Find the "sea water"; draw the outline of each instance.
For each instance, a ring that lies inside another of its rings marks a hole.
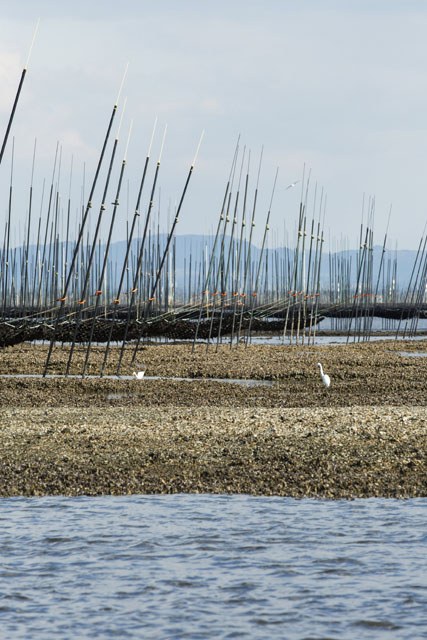
[[[396,500],[380,499],[337,501],[267,497],[178,494],[166,496],[4,498],[0,500],[0,637],[6,639],[108,639],[112,638],[199,639],[237,638],[330,639],[427,639],[427,499]]]

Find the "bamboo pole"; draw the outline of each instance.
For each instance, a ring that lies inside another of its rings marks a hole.
[[[95,324],[96,324],[97,312],[102,293],[103,282],[105,278],[108,256],[117,211],[124,172],[126,165],[126,160],[133,122],[131,120],[127,142],[121,168],[113,209],[106,246],[104,252],[104,256],[102,268],[99,276],[97,289],[95,293],[95,306],[87,348],[85,360],[82,371],[82,377],[84,377],[86,370],[90,353],[94,330]],[[106,300],[106,290],[104,296]]]
[[[251,336],[251,329],[253,320],[255,299],[258,294],[258,287],[259,279],[266,239],[269,228],[269,223],[271,211],[272,204],[276,186],[279,168],[277,167],[273,185],[269,208],[267,214],[262,245],[259,259],[257,272],[254,284],[254,291],[252,292],[251,305],[248,330],[246,342],[246,347],[248,346]]]
[[[126,342],[130,324],[133,307],[140,280],[140,272],[144,256],[145,245],[146,241],[153,204],[155,191],[158,177],[165,139],[167,130],[167,126],[165,126],[158,160],[153,181],[149,203],[147,211],[142,240],[140,245],[138,258],[136,266],[131,294],[131,298],[128,306],[128,310],[121,350],[119,355],[119,359],[116,371],[116,375],[119,376]]]
[[[151,151],[153,141],[157,124],[157,117],[156,117],[153,128],[148,150],[140,183],[131,228],[127,236],[127,245],[119,283],[115,299],[113,301],[113,314],[102,365],[101,367],[100,376],[104,376],[104,370],[107,362],[110,345],[115,321],[116,321],[117,312],[125,276],[129,279],[129,271],[128,262],[137,220],[139,221],[140,213],[140,203],[148,167]],[[129,291],[129,281],[127,287],[127,291]]]
[[[145,308],[144,321],[146,321],[150,309],[156,293],[157,288],[165,261],[168,253],[170,244],[177,224],[179,220],[179,217],[190,179],[192,175],[197,158],[204,134],[204,130],[200,138],[193,161],[188,174],[181,197],[171,229],[169,233],[167,241],[155,280],[151,290],[150,298]],[[139,334],[132,357],[131,363],[134,363],[137,353],[140,341],[141,334]]]
[[[56,315],[56,320],[43,373],[44,378],[47,373],[60,319],[62,315],[67,297],[68,291],[74,271],[75,264],[77,259],[84,231],[85,226],[92,204],[92,200],[106,149],[112,126],[117,109],[117,105],[123,86],[127,71],[127,66],[120,86],[117,99],[113,107],[97,166],[86,207],[83,217],[75,247],[69,271],[66,278],[65,284],[60,301],[60,306]]]

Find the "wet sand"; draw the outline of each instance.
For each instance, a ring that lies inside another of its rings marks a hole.
[[[208,380],[179,381],[166,379],[142,380],[51,378],[0,378],[0,495],[76,495],[192,492],[239,493],[340,498],[377,496],[402,497],[427,496],[427,417],[426,402],[427,358],[402,355],[398,352],[427,353],[427,342],[382,342],[322,347],[256,346],[231,350],[226,344],[217,351],[200,344],[192,355],[190,345],[143,345],[136,361],[146,365],[146,376],[203,378],[254,379],[268,383],[252,387]],[[24,344],[1,351],[0,374],[36,374],[42,372],[48,347]],[[49,373],[63,373],[69,352],[67,348],[55,348]],[[103,347],[93,349],[88,374],[98,374],[103,355]],[[333,380],[330,389],[324,389],[316,364],[319,360]],[[79,374],[86,350],[77,346],[71,373]],[[122,375],[131,375],[131,347],[125,353]],[[114,374],[118,353],[114,349],[106,373]]]

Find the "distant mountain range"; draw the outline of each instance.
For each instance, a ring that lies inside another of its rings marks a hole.
[[[188,282],[190,267],[192,271],[192,281],[197,282],[197,274],[201,273],[200,283],[203,282],[206,266],[209,261],[214,242],[214,236],[192,235],[179,235],[173,238],[171,245],[173,252],[169,258],[171,266],[173,254],[177,288]],[[416,250],[387,250],[384,254],[381,275],[381,283],[390,281],[396,273],[396,288],[402,291],[407,287],[414,268],[417,254]],[[331,271],[350,269],[351,281],[354,285],[357,279],[358,249],[330,254],[323,250],[320,279],[322,288],[329,288]],[[286,269],[292,269],[296,249],[279,248],[275,249],[269,247],[264,250],[264,260],[269,259],[269,273],[273,274],[278,268],[280,273],[286,273]],[[116,280],[120,275],[126,252],[126,241],[118,241],[111,244],[109,256],[110,271]],[[146,251],[158,265],[163,254],[167,239],[166,233],[147,238]],[[373,251],[373,281],[375,286],[383,251],[381,246],[374,246]],[[133,241],[130,256],[130,273],[135,266],[141,240],[138,238]],[[260,247],[252,245],[250,252],[253,274],[257,269],[261,253]],[[29,246],[29,270],[42,259],[43,249],[39,250],[39,256],[36,262],[36,246]],[[10,260],[20,264],[25,254],[23,247],[18,247],[10,252]],[[60,243],[58,264],[55,269],[61,274],[65,253],[65,243]],[[97,246],[95,261],[103,261],[104,246]],[[241,252],[243,266],[248,254],[248,243],[244,241]],[[46,265],[53,252],[48,244],[44,251]],[[224,255],[228,255],[230,239],[226,237],[224,243]],[[235,243],[232,253],[232,260],[236,261],[238,253],[238,244]],[[69,265],[74,244],[69,242],[68,253],[68,263]],[[216,256],[219,256],[222,237],[217,242]],[[307,266],[309,258],[309,249],[305,253],[305,261]],[[86,256],[89,251],[85,248]]]
[[[175,265],[177,283],[182,284],[185,273],[188,278],[190,258],[192,263],[192,269],[199,269],[202,261],[209,261],[214,242],[214,236],[190,235],[182,235],[174,237]],[[381,280],[391,279],[396,272],[396,288],[403,289],[407,287],[413,270],[417,254],[416,250],[385,250],[381,270]],[[359,250],[350,250],[334,253],[322,252],[321,270],[320,277],[322,287],[328,287],[330,280],[330,270],[340,263],[351,265],[351,279],[355,284],[357,277],[357,268],[359,257]],[[290,260],[292,266],[296,249],[279,248],[275,249],[267,248],[264,252],[264,259],[268,256],[269,261],[273,262],[273,257],[276,253],[278,262]],[[126,242],[116,242],[111,245],[111,260],[122,265],[125,254],[126,248]],[[373,280],[375,284],[377,278],[383,252],[382,246],[374,246],[373,251]],[[250,253],[253,264],[257,267],[262,249],[252,244]],[[166,234],[160,234],[158,240],[161,248],[166,244]],[[246,256],[248,251],[248,243],[244,242],[242,249],[242,256]],[[224,254],[228,255],[229,243],[227,237],[224,244]],[[217,255],[219,255],[221,239],[217,241]],[[307,248],[305,261],[307,265],[309,257],[309,251]],[[234,250],[235,258],[238,251],[237,244]],[[138,241],[134,241],[134,251]],[[313,256],[315,247],[313,244]]]

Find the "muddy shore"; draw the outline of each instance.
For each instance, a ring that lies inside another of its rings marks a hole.
[[[143,344],[136,360],[146,368],[146,376],[153,379],[0,377],[0,495],[61,495],[196,492],[235,493],[342,498],[375,496],[402,497],[427,496],[427,417],[426,402],[427,358],[401,354],[427,353],[427,340],[412,342],[384,342],[318,347],[254,345],[236,350],[224,345],[217,351],[200,344],[192,355],[190,345]],[[33,375],[42,373],[48,347],[26,343],[2,350],[0,375]],[[49,375],[64,373],[69,352],[67,347],[54,349]],[[94,347],[87,374],[98,375],[104,348]],[[76,348],[70,373],[79,375],[85,354],[84,347]],[[323,387],[316,364],[319,360],[333,380],[330,389]],[[121,373],[130,376],[132,347],[126,350]],[[256,380],[258,385],[216,382],[208,378]],[[114,348],[105,373],[114,375],[118,354]],[[179,381],[168,378],[192,378]]]

